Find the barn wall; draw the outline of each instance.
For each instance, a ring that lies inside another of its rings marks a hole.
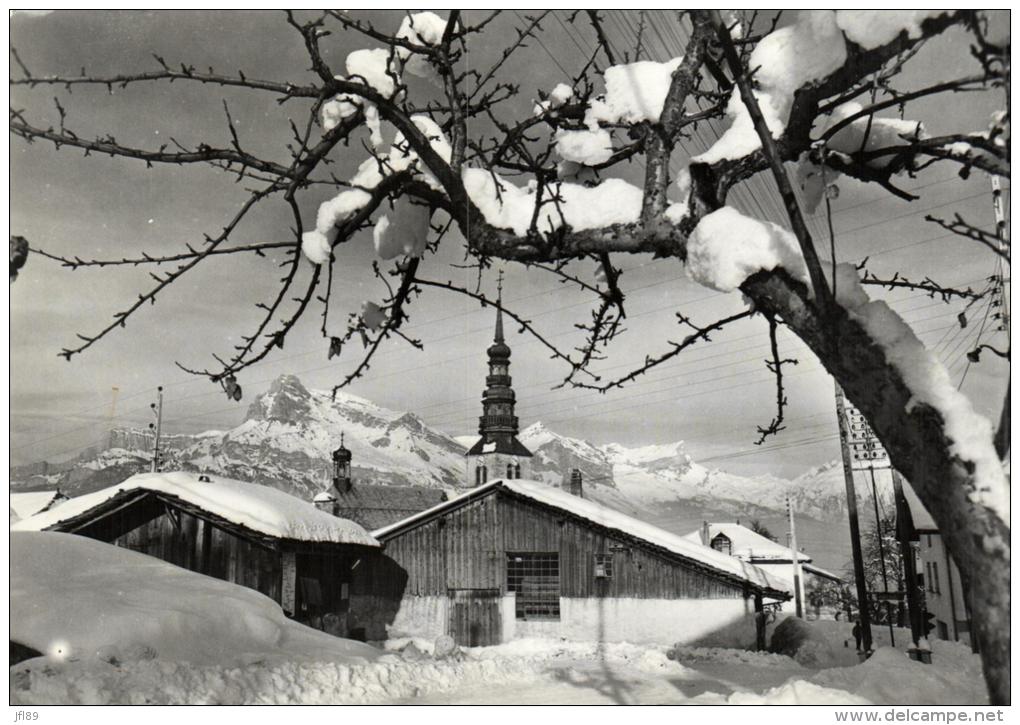
[[[375,617],[372,639],[388,636],[436,636],[448,630],[450,589],[497,589],[501,595],[503,640],[532,636],[557,636],[587,640],[669,642],[753,647],[755,640],[753,600],[745,597],[744,588],[644,548],[622,537],[609,536],[588,525],[532,503],[498,493],[473,502],[387,541],[370,583],[366,583],[364,609]],[[516,621],[513,593],[506,590],[506,553],[559,553],[560,561],[561,616],[559,621]],[[595,577],[595,554],[613,554],[613,572],[610,578]],[[377,573],[386,565],[390,569],[384,576]]]
[[[277,601],[281,602],[281,565],[279,552],[241,538],[192,515],[178,511],[180,526],[179,530],[166,512],[113,539],[111,543],[138,551],[190,570],[254,589]],[[81,531],[86,535],[90,535],[89,531]]]

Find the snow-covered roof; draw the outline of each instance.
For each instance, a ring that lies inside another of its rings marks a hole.
[[[183,472],[138,474],[121,483],[94,493],[74,498],[52,509],[12,525],[11,530],[22,531],[60,529],[61,524],[87,515],[120,495],[146,491],[172,496],[229,522],[272,537],[308,542],[324,542],[379,546],[379,542],[357,523],[325,513],[311,504],[271,487],[214,476],[201,476]]]
[[[11,493],[9,497],[10,501],[10,507],[19,519],[25,519],[45,509],[53,503],[54,499],[60,495],[60,491],[55,490],[41,491],[21,493]]]
[[[807,563],[802,566],[803,570],[809,573],[829,579],[833,581],[843,581],[844,577],[843,576],[822,568],[810,563]]]
[[[938,527],[932,517],[913,490],[909,483],[904,480],[902,488],[905,499],[908,506],[915,531],[922,532],[938,532]]]
[[[560,510],[595,524],[644,541],[730,577],[734,577],[758,587],[786,593],[791,585],[753,565],[647,523],[590,500],[579,497],[541,482],[518,479],[497,479],[454,498],[394,524],[375,530],[372,534],[380,539],[448,509],[455,508],[467,500],[480,497],[498,488]]]
[[[703,544],[709,547],[711,542],[719,533],[725,536],[731,541],[731,555],[752,562],[774,560],[783,560],[790,561],[790,548],[767,538],[738,523],[709,523],[709,540]],[[688,534],[683,538],[702,544],[701,528]],[[798,552],[798,560],[802,562],[810,562],[812,558],[802,552]]]

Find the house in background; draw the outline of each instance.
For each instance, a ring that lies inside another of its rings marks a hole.
[[[376,621],[363,623],[372,639],[412,635],[427,637],[449,634],[465,646],[489,645],[526,637],[551,637],[592,641],[668,642],[753,648],[764,646],[763,599],[787,599],[786,585],[761,569],[598,504],[540,482],[512,479],[493,481],[414,516],[372,533],[385,547],[368,566],[358,568],[358,592],[371,592],[372,602],[355,605],[358,612],[375,612]]]
[[[908,483],[904,480],[902,490],[907,506],[906,514],[909,519],[906,529],[917,554],[916,570],[923,573],[922,583],[926,611],[934,617],[935,630],[931,634],[943,640],[961,641],[972,645],[970,634],[970,611],[967,592],[963,588],[959,570],[951,558],[935,522]]]
[[[442,489],[412,486],[371,485],[353,481],[351,473],[352,452],[344,446],[342,433],[340,446],[332,453],[333,470],[332,483],[328,489],[317,494],[313,499],[313,504],[320,510],[335,516],[353,521],[369,530],[384,527],[443,502],[448,498]]]
[[[41,512],[46,511],[59,504],[68,500],[67,496],[58,490],[40,491],[21,493],[10,493],[9,498],[11,516],[10,520],[12,524]]]
[[[13,525],[11,531],[24,530],[69,532],[135,550],[187,569],[254,589],[277,601],[287,614],[302,622],[340,636],[357,635],[349,620],[350,603],[354,595],[352,570],[380,548],[379,542],[357,523],[327,514],[299,499],[269,487],[214,476],[178,472],[141,474],[106,489],[76,498]]]
[[[714,523],[704,522],[699,530],[687,534],[685,538],[747,562],[763,570],[784,583],[786,591],[793,593],[793,561],[790,548],[757,533],[738,522],[732,523]],[[814,565],[812,558],[803,552],[798,552],[797,558],[803,573],[801,581],[801,601],[806,602],[805,593],[808,577],[816,577],[841,582],[843,577]]]

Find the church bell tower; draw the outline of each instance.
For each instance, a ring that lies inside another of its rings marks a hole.
[[[499,280],[496,324],[493,344],[488,348],[488,373],[482,399],[483,413],[479,420],[479,430],[480,438],[467,453],[469,484],[480,485],[490,480],[529,477],[532,453],[516,438],[519,431],[518,419],[514,413],[515,397],[509,372],[511,351],[504,338],[501,300],[502,271]]]

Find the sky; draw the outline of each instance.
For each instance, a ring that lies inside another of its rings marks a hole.
[[[251,400],[282,373],[296,374],[308,388],[329,389],[358,363],[352,346],[341,359],[328,360],[316,308],[287,339],[286,347],[238,376],[246,397],[236,404],[206,379],[187,375],[174,364],[210,369],[259,320],[255,304],[274,295],[280,258],[233,257],[209,261],[174,285],[116,332],[68,363],[56,355],[81,333],[94,334],[152,283],[145,267],[71,271],[34,254],[10,290],[11,463],[72,458],[115,425],[146,426],[159,384],[164,387],[164,431],[191,432],[237,426]],[[554,387],[566,373],[533,338],[507,326],[521,425],[541,421],[558,432],[599,443],[654,444],[684,440],[696,461],[734,472],[793,476],[839,457],[832,381],[806,347],[784,330],[780,336],[782,354],[799,360],[787,373],[787,431],[757,448],[755,428],[773,418],[775,390],[763,361],[768,355],[767,323],[758,318],[735,324],[625,388],[605,394]],[[47,251],[86,258],[175,251],[217,232],[245,199],[244,185],[212,169],[165,166],[147,170],[142,162],[97,157],[11,137],[11,229]],[[158,68],[152,54],[201,68],[281,81],[312,82],[301,40],[279,12],[115,12],[60,11],[11,18],[11,42],[35,75],[133,72]],[[921,197],[909,204],[875,188],[841,178],[832,217],[838,261],[870,259],[869,269],[883,277],[899,272],[913,279],[929,276],[944,284],[982,288],[995,269],[995,255],[923,221],[924,214],[961,215],[990,229],[993,225],[990,179],[979,171],[962,180],[953,166],[936,165],[900,183]],[[176,83],[117,88],[12,88],[11,102],[39,126],[59,123],[53,96],[67,109],[67,126],[83,137],[111,133],[123,144],[155,149],[172,138],[186,145],[230,143],[222,102],[227,101],[243,146],[274,159],[287,160],[288,120],[308,113],[301,100],[279,106],[268,94]],[[392,341],[349,391],[392,409],[415,411],[429,424],[456,436],[475,432],[495,313],[463,297],[429,289],[414,304],[405,331],[424,341],[423,352]],[[679,310],[701,325],[743,309],[741,296],[716,293],[689,280],[678,261],[618,254],[626,300],[626,330],[596,368],[620,375],[686,334],[674,316]],[[970,309],[965,330],[955,322],[963,303],[944,304],[916,293],[871,291],[907,318],[982,412],[995,419],[1008,377],[1008,365],[988,353],[971,366],[964,355],[977,342],[1004,342],[985,301]],[[592,31],[561,11],[547,15],[539,40],[515,54],[500,73],[521,87],[507,113],[524,119],[537,96],[578,71],[592,49]],[[588,317],[594,301],[541,271],[505,263],[504,301],[554,343],[570,349],[582,341],[574,325]],[[369,232],[339,249],[330,317],[336,335],[348,313],[385,292],[368,270],[374,256]],[[938,96],[908,107],[932,134],[983,130],[1003,99],[998,93]],[[902,89],[975,72],[963,34],[952,32],[921,50],[897,85]],[[237,230],[237,243],[290,239],[288,210],[272,200]],[[656,61],[677,55],[685,33],[670,15],[656,10],[646,18],[645,54]],[[731,203],[755,216],[785,222],[771,179],[759,178],[734,192]],[[455,237],[422,266],[428,278],[473,285],[476,273],[450,266],[462,260],[463,242]],[[474,44],[465,62],[486,68],[526,13],[509,10],[492,23],[487,41]],[[634,45],[638,13],[610,12],[605,30],[620,53]],[[338,30],[323,40],[324,59],[340,72],[346,53],[373,43]],[[724,126],[717,122],[702,128],[675,153],[675,166],[708,147]],[[366,153],[355,142],[335,155],[334,174],[349,176]],[[318,187],[299,199],[306,225],[332,190]],[[808,224],[828,258],[826,217],[816,213]],[[368,16],[379,28],[396,29],[400,15],[381,11]],[[480,280],[484,291],[495,294],[496,266]],[[572,270],[592,278],[595,266],[578,262]],[[428,87],[410,88],[426,99]],[[638,179],[639,167],[622,173]],[[312,269],[303,259],[302,278]]]

